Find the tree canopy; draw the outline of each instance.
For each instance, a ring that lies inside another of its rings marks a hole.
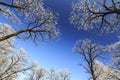
[[[4,17],[9,20],[13,21],[13,25],[11,24],[4,23],[0,22],[0,80],[16,80],[20,79],[25,80],[70,80],[71,78],[71,74],[67,71],[57,71],[57,70],[53,68],[51,69],[47,69],[43,67],[38,66],[38,64],[30,61],[27,52],[22,48],[17,47],[15,41],[16,38],[27,40],[29,39],[36,43],[38,41],[47,41],[57,39],[60,33],[59,30],[57,26],[58,22],[58,13],[55,12],[51,9],[45,6],[44,5],[43,0],[0,0],[0,16]],[[99,44],[100,43],[93,41],[95,40],[86,39],[77,41],[73,48],[74,53],[75,53],[79,54],[84,63],[82,64],[80,62],[80,66],[82,66],[90,76],[88,79],[91,80],[120,80],[120,41],[105,45]],[[72,10],[70,14],[70,23],[77,27],[78,29],[89,30],[97,30],[103,33],[120,33],[120,1],[118,0],[81,0],[76,3],[72,3]],[[110,61],[111,62],[106,64],[104,63],[108,61],[108,62]],[[105,58],[107,57],[111,57],[109,59]]]
[[[13,33],[3,36],[0,37],[0,41],[2,41],[10,38],[15,36],[19,36],[19,38],[30,39],[36,42],[37,41],[44,41],[50,39],[54,39],[58,36],[59,32],[60,31],[56,28],[57,22],[57,15],[53,14],[54,12],[52,10],[48,9],[45,8],[43,4],[43,1],[41,0],[13,0],[7,1],[1,0],[0,3],[0,13],[4,16],[11,19],[15,22],[20,23],[24,23],[25,25],[26,26],[21,25],[23,26],[19,25],[22,27],[20,30],[15,30]],[[22,34],[21,35],[21,36],[18,35]]]
[[[78,27],[78,29],[90,30],[91,29],[96,29],[102,32],[114,32],[119,31],[120,15],[120,4],[119,0],[81,0],[77,3],[73,3],[72,8],[70,22]]]

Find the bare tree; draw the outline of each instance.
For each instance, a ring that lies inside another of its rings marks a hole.
[[[32,39],[34,41],[38,41],[38,40],[42,41],[50,39],[54,39],[58,36],[59,32],[57,28],[56,30],[57,19],[56,15],[54,15],[52,11],[50,9],[46,9],[44,8],[42,0],[11,0],[7,1],[1,0],[0,3],[0,13],[4,16],[10,18],[18,24],[19,23],[24,23],[24,27],[23,25],[19,25],[23,27],[20,29],[16,28],[17,30],[10,34],[3,36],[0,37],[0,41],[3,41],[12,37],[17,36],[20,38],[28,39]]]
[[[83,60],[86,62],[83,64],[79,64],[84,67],[89,74],[91,75],[90,80],[92,77],[92,80],[97,80],[98,77],[97,76],[95,73],[95,69],[96,70],[94,66],[95,66],[95,63],[96,59],[101,58],[104,53],[104,47],[91,41],[91,40],[86,39],[86,40],[81,41],[83,40],[81,40],[77,41],[76,44],[73,49],[75,53],[77,53],[81,55]]]
[[[112,32],[119,31],[120,27],[119,29],[120,19],[120,1],[118,0],[81,0],[77,3],[73,3],[71,15],[70,22],[78,27],[78,29],[90,30],[91,29],[99,29],[99,32],[101,29],[101,32]]]

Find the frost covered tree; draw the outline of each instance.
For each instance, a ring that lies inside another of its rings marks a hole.
[[[111,66],[105,65],[101,62],[97,60],[96,59],[94,67],[95,71],[95,75],[97,76],[97,80],[120,80],[120,71],[119,71],[116,69],[109,67]]]
[[[82,64],[79,65],[83,66],[86,70],[88,74],[89,73],[91,75],[90,79],[95,80],[97,80],[97,75],[95,73],[95,67],[94,69],[96,59],[103,58],[104,52],[105,54],[104,47],[96,43],[91,41],[92,40],[84,39],[86,40],[81,40],[77,41],[74,47],[73,46],[73,51],[76,53],[81,55],[81,59],[86,63]]]
[[[86,69],[87,73],[88,73],[92,76],[88,79],[97,80],[120,80],[120,62],[119,64],[120,60],[120,42],[116,42],[113,44],[105,46],[102,46],[96,43],[91,41],[92,40],[85,39],[87,40],[80,40],[76,42],[76,44],[73,49],[75,53],[79,54],[81,55],[81,59],[84,60],[85,63],[79,64],[82,66]],[[113,63],[113,65],[109,64],[105,65],[100,61],[99,61],[102,57],[106,62],[107,60],[106,58],[106,61],[104,57],[107,56],[104,54],[111,55],[112,55],[110,59],[111,62],[109,63]]]
[[[42,68],[34,67],[36,68],[31,69],[31,71],[29,73],[27,78],[24,78],[24,80],[40,80],[44,78],[45,78],[46,74],[46,69]]]
[[[11,0],[7,1],[3,0],[0,0],[0,14],[3,16],[8,18],[9,19],[13,20],[17,25],[20,23],[23,25],[19,25],[22,28],[18,28],[18,26],[15,27],[15,31],[13,33],[6,35],[0,37],[0,41],[3,41],[12,37],[17,36],[20,38],[27,39],[32,39],[34,41],[39,41],[37,40],[44,41],[50,39],[54,39],[58,36],[59,32],[57,28],[56,29],[57,19],[57,15],[55,14],[53,14],[52,10],[48,9],[44,7],[43,0]],[[3,26],[2,24],[1,26]]]
[[[120,41],[116,42],[107,46],[108,53],[109,51],[112,55],[112,61],[114,64],[114,68],[118,69],[119,71],[120,69]]]
[[[76,26],[78,27],[78,29],[90,30],[91,29],[98,29],[102,31],[100,32],[112,32],[119,31],[120,27],[119,29],[120,19],[120,1],[118,0],[79,0],[79,2],[75,3],[73,3],[72,8],[70,22]]]
[[[36,66],[37,65],[31,64],[29,63],[27,54],[26,53],[23,49],[20,49],[16,48],[15,44],[14,46],[14,38],[10,38],[6,40],[0,42],[0,80],[17,80],[20,75],[20,74],[24,73],[29,70]],[[0,26],[0,36],[7,35],[8,35],[14,32],[14,30],[9,25],[5,24],[3,25],[5,26]]]
[[[104,33],[104,32],[107,33],[120,32],[120,0],[79,0],[79,2],[75,3],[72,4],[72,10],[71,12],[70,23],[78,27],[78,29],[89,30],[96,30],[96,29]],[[109,45],[106,47],[105,45],[103,49],[103,47],[95,43],[91,43],[93,42],[89,40],[85,40],[81,41],[82,40],[78,41],[77,42],[74,48],[75,53],[77,53],[81,54],[82,58],[82,59],[87,63],[83,65],[87,72],[91,74],[92,78],[92,80],[120,80],[120,77],[118,77],[120,73],[120,43],[119,41],[114,43],[114,44]],[[110,56],[114,64],[109,67],[106,67],[104,68],[102,65],[101,68],[102,69],[97,72],[99,72],[97,75],[96,72],[97,68],[99,67],[100,67],[100,64],[97,65],[99,65],[96,69],[96,67],[93,66],[96,66],[96,59],[101,57],[105,52],[113,56]],[[99,77],[101,72],[101,74],[107,74],[107,78],[103,78],[102,75],[100,79]],[[106,69],[109,71],[104,70],[104,69],[108,68]],[[112,73],[110,74],[108,76],[108,73]],[[111,72],[109,72],[110,69]]]
[[[47,79],[50,80],[70,80],[70,73],[67,71],[59,71],[61,72],[56,71],[56,69],[55,68],[51,68],[48,72],[48,75]]]
[[[30,73],[28,78],[24,79],[25,80],[70,80],[70,73],[66,71],[61,71],[59,72],[57,71],[53,68],[48,70],[44,68],[33,68]]]
[[[10,26],[9,25],[0,23],[0,37],[8,35],[14,32],[13,28]],[[14,42],[14,38],[11,38],[7,39],[3,41],[0,42],[0,50],[5,50],[3,51],[7,50],[6,51],[10,48],[8,47],[13,47],[14,45],[13,46]]]
[[[58,72],[54,69],[49,70],[42,68],[40,68],[36,65],[38,64],[32,63],[30,62],[27,54],[25,50],[21,48],[17,48],[14,42],[14,38],[12,37],[3,41],[0,41],[0,80],[18,80],[19,78],[21,79],[23,78],[25,80],[38,80],[42,79],[47,80],[68,80],[70,79],[70,75],[69,73],[65,71],[61,72]],[[1,25],[3,26],[0,26],[0,37],[3,36],[9,35],[10,34],[14,32],[13,28],[10,26],[6,24],[0,24]],[[25,76],[27,78],[24,78]],[[22,77],[23,75],[24,77]],[[29,76],[26,76],[27,75]]]
[[[36,66],[37,65],[33,65],[28,62],[28,59],[25,52],[21,49],[19,50],[15,51],[17,50],[15,50],[11,52],[1,51],[0,58],[0,80],[16,80],[20,77],[20,73],[21,75],[23,72],[23,74],[27,71]]]

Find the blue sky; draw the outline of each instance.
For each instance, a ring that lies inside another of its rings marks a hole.
[[[115,34],[108,34],[104,35],[104,36],[99,33],[97,33],[93,31],[86,31],[80,30],[78,31],[76,27],[70,24],[69,22],[71,7],[72,2],[76,2],[79,0],[44,0],[44,5],[50,8],[55,12],[58,12],[59,14],[59,18],[57,27],[60,29],[61,35],[57,41],[55,41],[47,43],[39,43],[38,46],[35,46],[34,43],[27,41],[26,42],[20,41],[19,42],[25,49],[29,54],[31,59],[34,60],[38,61],[39,65],[47,68],[54,67],[55,67],[59,70],[68,70],[71,74],[71,80],[87,80],[87,75],[82,67],[78,66],[79,63],[83,63],[85,62],[80,59],[80,55],[76,54],[73,53],[72,48],[77,40],[81,39],[85,39],[87,38],[95,41],[99,43],[104,45],[112,43],[118,40]]]
[[[54,67],[58,70],[68,70],[71,74],[71,80],[87,80],[87,76],[82,67],[78,66],[79,63],[83,63],[85,62],[80,59],[80,55],[76,54],[73,53],[72,48],[77,40],[81,39],[85,39],[87,38],[95,41],[99,43],[104,45],[112,43],[118,41],[116,34],[108,34],[102,35],[99,33],[93,31],[89,31],[79,30],[78,32],[77,28],[69,23],[70,14],[72,2],[76,2],[79,0],[44,0],[44,5],[47,7],[51,8],[54,12],[58,12],[59,14],[59,18],[57,27],[60,29],[61,34],[58,40],[47,43],[38,43],[38,46],[37,46],[32,42],[28,40],[29,41],[19,40],[18,38],[17,42],[19,47],[23,47],[28,53],[30,55],[30,59],[31,61],[34,60],[38,62],[40,66],[48,68]],[[0,21],[5,23],[6,21],[3,20],[1,16],[1,20]],[[12,23],[7,23],[10,24]]]

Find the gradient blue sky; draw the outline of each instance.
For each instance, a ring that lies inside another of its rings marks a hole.
[[[69,23],[70,14],[72,2],[76,2],[79,0],[44,0],[44,5],[50,8],[55,12],[58,12],[59,14],[58,26],[60,30],[61,34],[61,35],[58,40],[52,42],[46,43],[38,43],[38,46],[34,45],[34,43],[30,41],[26,41],[20,40],[18,38],[17,42],[19,47],[23,47],[28,53],[30,56],[30,60],[34,60],[38,62],[40,66],[48,68],[54,67],[58,70],[68,70],[71,74],[71,80],[87,80],[87,75],[84,71],[82,67],[78,66],[79,63],[83,63],[85,62],[80,59],[80,55],[76,54],[73,53],[72,48],[77,40],[81,39],[85,39],[87,38],[95,41],[99,43],[104,45],[112,43],[118,40],[116,36],[116,34],[108,34],[102,35],[93,31],[89,31],[79,30],[78,32],[77,28]],[[5,23],[5,22],[1,17],[1,19],[0,21]]]

